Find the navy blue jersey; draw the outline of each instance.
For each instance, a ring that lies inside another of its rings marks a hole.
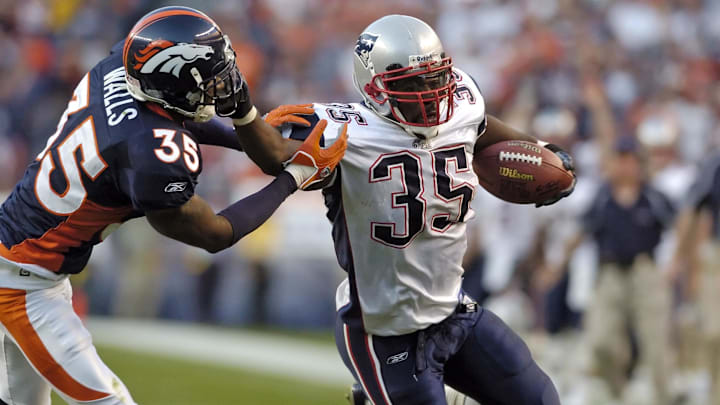
[[[637,201],[630,206],[623,206],[614,199],[610,186],[606,184],[599,189],[593,205],[586,213],[583,219],[586,232],[592,235],[598,246],[601,261],[615,263],[625,266],[631,265],[637,256],[644,253],[652,255],[654,250],[660,242],[663,231],[671,226],[674,214],[674,208],[668,198],[663,194],[648,185],[644,186]]]
[[[133,217],[143,216],[145,211],[181,206],[192,197],[202,165],[197,140],[182,125],[177,123],[161,108],[137,101],[127,92],[121,42],[81,80],[46,147],[28,167],[23,177],[0,209],[0,256],[29,270],[74,273],[81,271],[87,262],[94,245],[102,241],[104,231]]]

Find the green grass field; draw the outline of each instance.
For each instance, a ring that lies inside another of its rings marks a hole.
[[[229,404],[258,405],[290,404],[295,405],[342,405],[347,403],[344,397],[348,388],[312,384],[302,381],[296,381],[234,368],[210,365],[158,356],[141,355],[133,352],[106,347],[97,346],[99,353],[106,363],[123,381],[128,387],[136,402],[140,405],[168,404],[219,405]],[[54,393],[52,405],[65,404]]]

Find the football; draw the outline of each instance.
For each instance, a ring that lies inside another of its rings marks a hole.
[[[548,200],[559,192],[570,187],[573,181],[573,174],[565,169],[560,158],[553,152],[546,148],[531,142],[513,140],[500,142],[487,146],[474,156],[473,167],[481,185],[490,193],[503,200],[514,203],[525,204],[542,202]]]

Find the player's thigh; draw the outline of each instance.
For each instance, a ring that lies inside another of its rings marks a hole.
[[[377,405],[393,404],[414,405],[441,405],[446,404],[442,379],[442,375],[429,368],[421,372],[416,372],[417,333],[407,335],[388,337],[380,337],[366,334],[361,327],[351,327],[338,318],[336,328],[336,345],[345,364],[362,387],[368,397]]]
[[[0,325],[2,330],[20,349],[35,371],[41,376],[69,403],[117,404],[133,404],[131,397],[122,383],[105,365],[100,359],[92,343],[90,334],[72,308],[70,284],[67,280],[49,288],[28,291],[13,289],[0,289]]]
[[[8,405],[23,404],[46,405],[50,405],[50,385],[41,377],[34,370],[15,343],[4,332],[0,332],[0,404],[4,403]]]
[[[558,394],[551,380],[534,361],[528,348],[524,341],[493,313],[484,309],[471,333],[458,353],[451,357],[445,368],[445,383],[485,405],[555,405],[560,403]]]

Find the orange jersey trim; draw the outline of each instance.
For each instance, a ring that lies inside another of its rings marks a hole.
[[[28,239],[8,249],[0,243],[0,256],[15,263],[24,263],[37,265],[51,271],[57,272],[61,267],[65,258],[64,254],[71,248],[80,246],[83,242],[87,242],[98,232],[108,225],[114,223],[119,223],[132,212],[132,207],[128,206],[113,208],[103,206],[86,199],[79,209],[67,217],[67,219],[38,238],[34,239]]]
[[[77,401],[93,401],[109,397],[111,394],[94,390],[82,384],[69,375],[61,365],[55,361],[33,327],[28,317],[26,309],[26,292],[22,290],[0,288],[0,320],[27,358],[39,373],[61,392]]]

